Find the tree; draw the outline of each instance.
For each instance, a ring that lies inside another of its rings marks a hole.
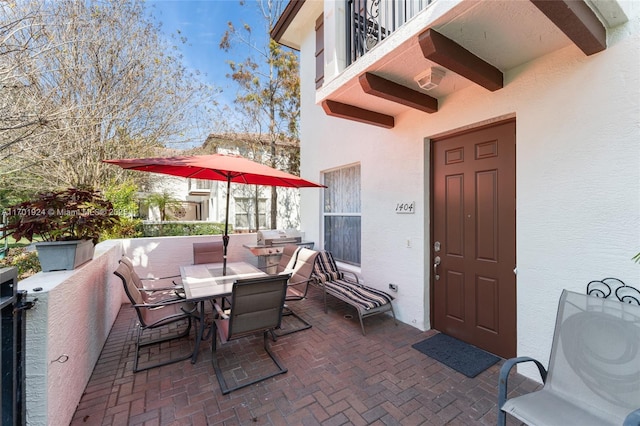
[[[159,36],[159,27],[146,13],[144,1],[138,0],[59,0],[55,1],[23,0],[15,3],[0,2],[0,182],[6,187],[39,189],[87,185],[102,187],[124,171],[105,164],[101,160],[108,158],[149,155],[158,147],[189,137],[192,115],[207,114],[215,104],[216,90],[202,83],[197,75],[184,67],[177,49]]]
[[[145,200],[145,204],[149,207],[154,207],[158,209],[160,216],[160,221],[163,222],[174,217],[172,215],[172,210],[181,206],[181,201],[175,197],[172,193],[167,190],[163,190],[162,192],[153,193],[148,196]]]
[[[237,83],[239,90],[235,100],[235,105],[242,119],[237,121],[245,133],[255,135],[255,142],[252,146],[255,160],[286,171],[297,173],[299,169],[299,149],[293,157],[287,152],[279,151],[279,142],[288,139],[298,139],[298,126],[300,106],[299,83],[299,61],[295,52],[278,44],[268,37],[283,9],[284,2],[280,0],[260,0],[249,4],[256,4],[263,19],[266,42],[254,41],[252,27],[245,23],[238,29],[231,21],[220,43],[220,48],[227,52],[236,44],[240,44],[250,49],[249,56],[242,62],[228,61],[230,72],[227,76]],[[271,228],[276,228],[277,212],[277,190],[274,186],[271,190]],[[265,155],[259,141],[266,136],[269,141],[269,148]],[[278,164],[278,158],[287,158],[287,164]]]

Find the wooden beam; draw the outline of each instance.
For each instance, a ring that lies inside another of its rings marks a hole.
[[[391,81],[368,72],[366,72],[359,77],[359,82],[365,93],[429,113],[437,112],[438,108],[438,100],[428,95]]]
[[[534,5],[566,35],[571,39],[573,43],[583,51],[588,56],[597,53],[606,49],[606,29],[591,8],[582,0],[530,0]]]
[[[419,43],[424,57],[482,86],[491,91],[495,91],[503,87],[503,75],[501,71],[492,65],[471,53],[458,44],[432,29],[428,29],[419,35]]]
[[[374,125],[390,129],[394,127],[394,117],[361,108],[331,100],[326,100],[322,102],[322,107],[327,115],[351,120],[363,123]]]

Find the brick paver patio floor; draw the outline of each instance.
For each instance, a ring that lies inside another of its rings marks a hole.
[[[137,373],[132,373],[135,317],[133,307],[123,305],[73,419],[72,425],[473,425],[495,425],[498,373],[503,360],[472,380],[413,349],[411,345],[433,335],[434,331],[422,332],[401,322],[396,326],[390,316],[380,315],[365,319],[366,336],[362,335],[357,317],[351,307],[336,300],[331,300],[328,314],[324,313],[321,293],[312,287],[306,300],[288,303],[292,309],[313,324],[313,328],[278,338],[272,347],[287,368],[287,373],[226,395],[222,395],[211,364],[210,341],[203,342],[196,365],[186,361]],[[509,383],[513,396],[536,389],[540,385],[513,373]],[[261,336],[234,342],[222,347],[228,353],[245,351],[253,344],[262,345]],[[178,342],[188,348],[189,341]]]

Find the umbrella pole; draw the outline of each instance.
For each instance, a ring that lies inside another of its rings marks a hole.
[[[225,222],[225,226],[223,238],[223,276],[226,276],[227,254],[227,249],[229,240],[228,231],[229,212],[230,192],[231,176],[227,176],[227,186],[226,203]]]

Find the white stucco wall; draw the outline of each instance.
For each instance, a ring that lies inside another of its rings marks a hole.
[[[167,277],[179,274],[179,266],[184,265],[189,265],[193,263],[193,242],[222,241],[222,235],[205,236],[188,236],[139,238],[122,240],[123,253],[132,259],[137,274],[141,277]],[[229,244],[227,250],[228,262],[244,261],[257,265],[257,258],[247,249],[242,245],[255,245],[257,237],[255,233],[248,234],[233,234],[229,236]]]
[[[640,8],[636,2],[621,2],[630,21],[608,32],[608,49],[589,58],[573,45],[505,72],[505,87],[493,93],[474,85],[440,100],[440,110],[432,115],[410,111],[396,117],[396,127],[388,130],[327,116],[315,102],[315,42],[312,24],[301,46],[302,123],[301,128],[301,171],[304,178],[320,180],[324,170],[359,162],[362,170],[362,273],[368,284],[386,290],[390,281],[399,285],[395,306],[400,320],[424,330],[429,328],[429,269],[431,264],[429,244],[429,136],[506,116],[515,116],[517,132],[516,184],[517,196],[517,269],[518,355],[530,355],[546,362],[549,355],[558,298],[563,288],[583,292],[589,280],[613,276],[640,287],[640,267],[630,260],[640,249]],[[302,192],[301,225],[311,240],[322,241],[321,198],[318,194]],[[399,215],[394,212],[395,203],[416,201],[417,211],[412,215]],[[535,378],[534,369],[523,368],[522,373]]]
[[[93,260],[72,271],[40,273],[19,282],[18,289],[28,291],[28,300],[38,299],[34,307],[26,312],[26,347],[25,351],[26,365],[26,423],[30,425],[60,425],[69,424],[124,299],[124,293],[113,272],[121,255],[120,243],[114,240],[97,245]]]

